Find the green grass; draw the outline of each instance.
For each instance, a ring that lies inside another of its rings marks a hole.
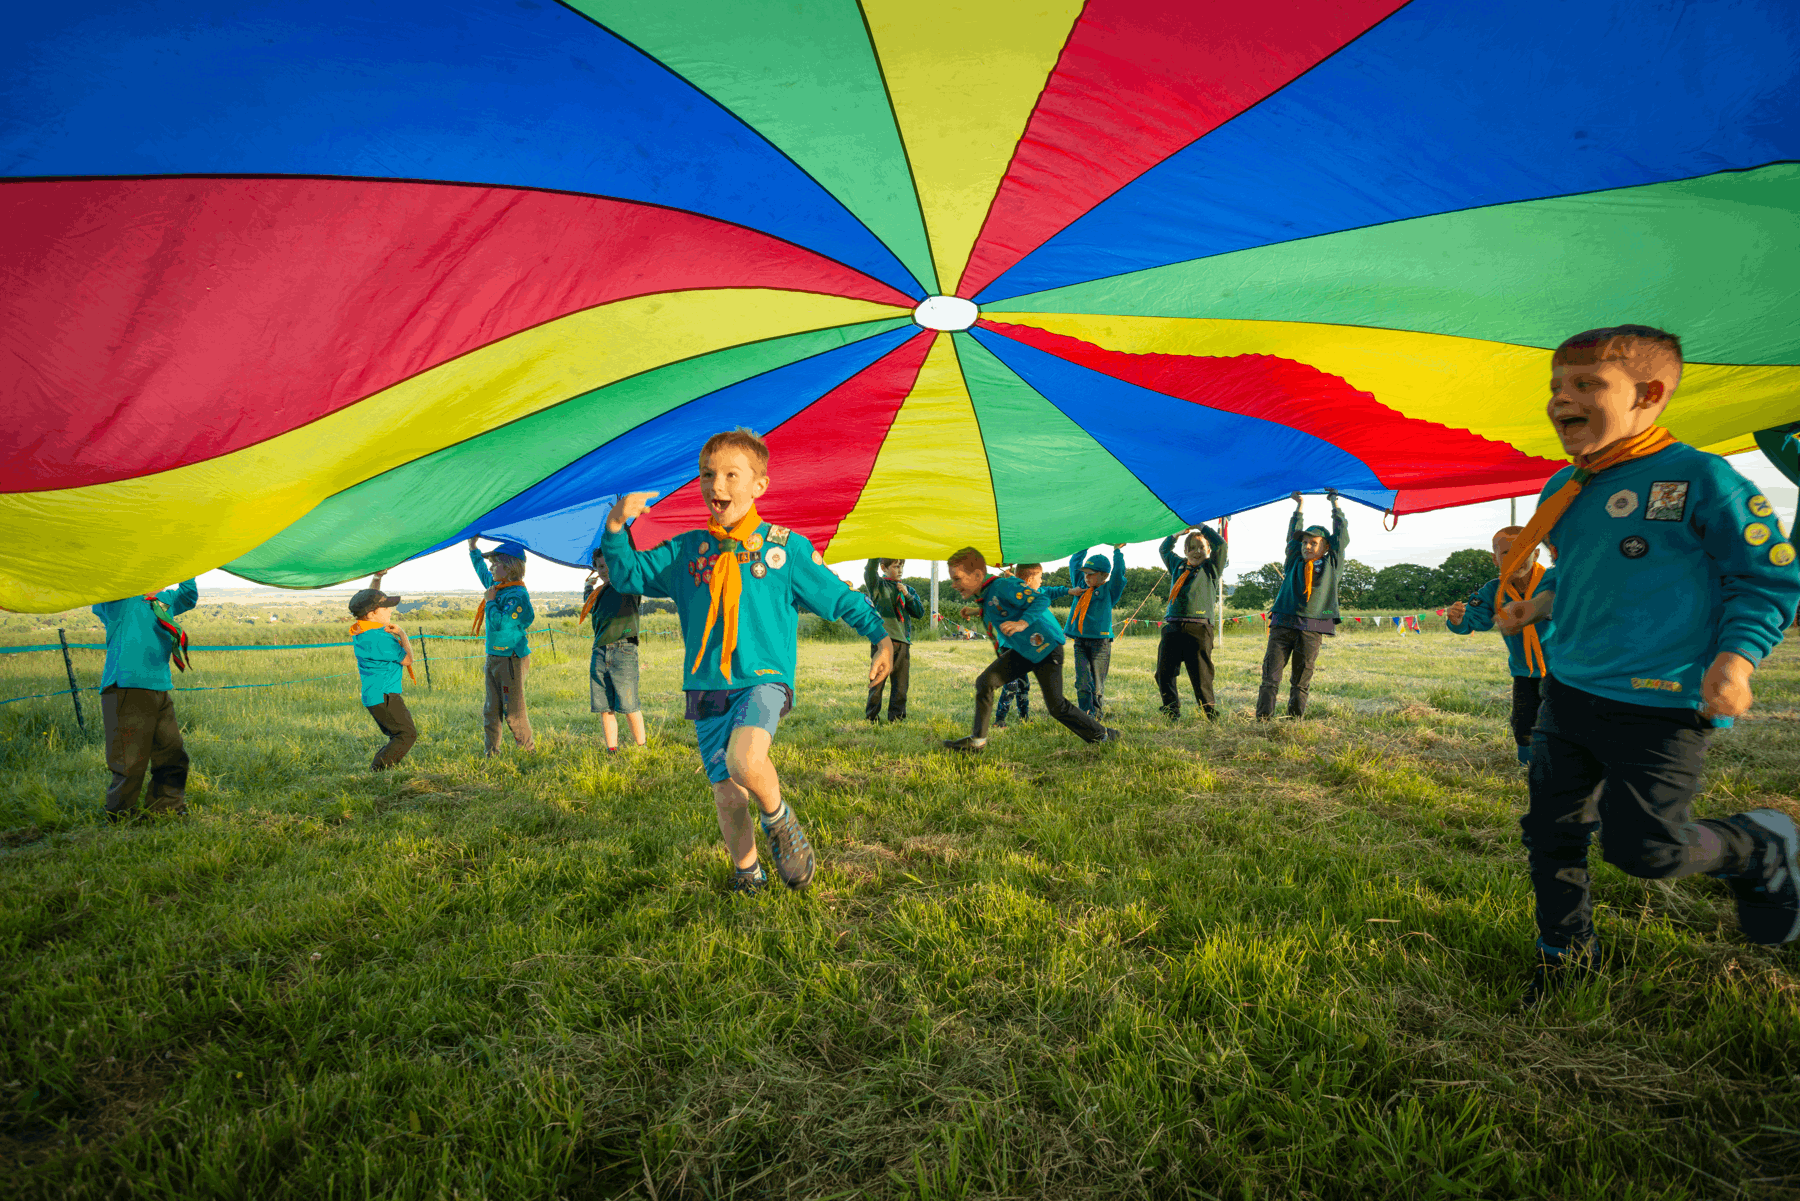
[[[1154,715],[1153,639],[1121,640],[1110,687],[1124,743],[1089,749],[1037,712],[973,760],[951,759],[936,741],[965,731],[985,644],[919,644],[909,725],[871,729],[860,720],[867,652],[859,643],[803,642],[799,705],[776,741],[776,764],[823,861],[812,893],[734,902],[690,725],[681,721],[675,643],[645,641],[649,750],[604,758],[586,698],[585,645],[566,634],[534,659],[532,709],[540,752],[480,757],[478,660],[434,643],[434,690],[410,693],[422,740],[403,770],[377,777],[364,770],[380,739],[347,678],[258,690],[180,693],[195,816],[176,824],[110,829],[97,820],[106,775],[98,737],[78,732],[66,697],[1,706],[0,1179],[18,1197],[1417,1197],[1791,1197],[1800,1191],[1800,986],[1793,956],[1744,945],[1716,881],[1649,884],[1597,867],[1598,922],[1621,962],[1535,1015],[1514,1012],[1533,929],[1516,823],[1525,793],[1504,723],[1508,682],[1498,640],[1389,632],[1328,641],[1308,721],[1260,726],[1248,721],[1263,641],[1229,636],[1219,646],[1223,723],[1169,725]],[[1703,814],[1771,803],[1795,811],[1800,654],[1783,647],[1757,677],[1760,715],[1716,743]],[[185,684],[272,680],[350,671],[347,651],[204,653]],[[64,688],[58,655],[0,657],[0,696]],[[335,625],[282,636],[342,636]]]

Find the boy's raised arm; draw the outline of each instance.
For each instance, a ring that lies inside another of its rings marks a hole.
[[[1114,548],[1112,572],[1109,581],[1109,588],[1112,602],[1116,604],[1124,594],[1127,582],[1125,561],[1122,546]]]
[[[1301,557],[1301,546],[1304,528],[1303,524],[1304,516],[1300,501],[1300,494],[1296,492],[1292,495],[1296,503],[1296,508],[1290,520],[1283,566],[1290,569]]]
[[[495,581],[482,554],[479,549],[475,538],[470,538],[469,543],[471,561],[480,582],[484,588],[490,588],[494,586]]]
[[[793,534],[794,545],[789,546],[788,563],[793,573],[793,590],[795,597],[814,613],[828,620],[843,621],[874,644],[887,638],[886,627],[872,600],[846,585],[845,581],[827,567],[814,561],[812,547]]]
[[[191,578],[166,591],[163,598],[168,605],[172,614],[180,614],[195,608],[199,593],[196,579]],[[173,597],[167,594],[174,593]]]
[[[870,558],[865,565],[864,580],[867,593],[871,600],[876,599],[878,591],[880,559],[876,558]]]
[[[1216,574],[1221,580],[1228,561],[1229,544],[1220,534],[1207,525],[1203,524],[1197,528],[1212,550],[1208,561],[1214,568]]]
[[[675,543],[671,540],[640,552],[633,544],[626,524],[642,513],[659,493],[645,492],[622,495],[609,513],[602,537],[602,550],[608,564],[612,586],[621,592],[672,598],[674,586],[672,571],[676,555]]]
[[[1500,581],[1495,580],[1487,583],[1463,601],[1464,609],[1461,621],[1447,621],[1447,626],[1452,633],[1466,634],[1491,630],[1495,623],[1495,603]]]
[[[1159,555],[1164,563],[1166,568],[1172,575],[1178,573],[1183,563],[1174,553],[1174,547],[1181,533],[1168,535],[1159,546]]]
[[[1341,559],[1348,546],[1349,533],[1347,520],[1339,504],[1339,495],[1334,491],[1328,490],[1327,495],[1332,508],[1333,522],[1332,542],[1334,551]]]

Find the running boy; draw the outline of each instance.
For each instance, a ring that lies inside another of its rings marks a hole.
[[[500,724],[503,716],[517,743],[528,752],[536,748],[527,712],[526,686],[530,649],[526,631],[536,617],[522,579],[525,571],[525,548],[518,542],[506,541],[484,556],[473,537],[468,541],[472,564],[487,591],[476,612],[471,633],[479,634],[487,624],[484,709],[484,743],[487,756],[496,755],[500,748]]]
[[[1517,633],[1502,636],[1508,652],[1512,683],[1511,725],[1520,763],[1530,765],[1532,733],[1541,699],[1541,689],[1548,672],[1543,639],[1549,636],[1548,620]],[[1467,600],[1455,602],[1446,611],[1447,625],[1452,633],[1465,634],[1490,630],[1494,627],[1496,611],[1512,602],[1554,590],[1554,571],[1547,572],[1534,551],[1511,576],[1489,581]],[[1507,526],[1496,533],[1492,540],[1492,553],[1497,569],[1503,564],[1517,536],[1524,532],[1524,526]]]
[[[1104,683],[1108,673],[1113,635],[1112,622],[1113,609],[1124,592],[1127,582],[1122,543],[1115,545],[1112,562],[1097,553],[1083,562],[1084,550],[1072,556],[1069,568],[1071,586],[1040,588],[1041,595],[1053,601],[1067,595],[1072,598],[1071,612],[1065,626],[1065,633],[1073,642],[1078,707],[1098,720],[1104,717]]]
[[[1158,550],[1172,581],[1159,647],[1154,676],[1160,695],[1162,711],[1172,720],[1180,719],[1180,700],[1175,684],[1178,669],[1185,668],[1197,702],[1208,720],[1217,719],[1212,652],[1216,634],[1212,622],[1227,561],[1227,545],[1222,536],[1204,524],[1169,535]],[[1173,550],[1180,538],[1184,555],[1177,557]]]
[[[925,617],[927,610],[923,600],[911,586],[903,582],[905,559],[869,559],[865,566],[865,587],[867,596],[880,615],[893,649],[893,664],[889,681],[870,685],[865,711],[865,718],[871,722],[879,721],[884,687],[891,687],[888,702],[889,723],[905,720],[910,672],[911,619]]]
[[[1287,715],[1295,719],[1305,715],[1311,680],[1324,636],[1334,635],[1338,617],[1338,586],[1348,542],[1348,528],[1335,491],[1326,491],[1334,519],[1331,533],[1318,525],[1302,528],[1303,502],[1300,492],[1291,494],[1297,506],[1290,522],[1283,582],[1271,608],[1271,625],[1256,708],[1257,720],[1272,720],[1282,677],[1291,656],[1293,661]]]
[[[348,608],[355,619],[350,630],[361,686],[361,701],[389,742],[378,751],[370,767],[376,772],[397,766],[417,741],[417,729],[403,698],[402,669],[410,674],[413,662],[409,639],[402,629],[391,622],[395,607],[403,598],[386,594],[380,589],[382,574],[376,574],[371,587],[357,592],[350,600]]]
[[[191,578],[172,588],[92,606],[106,630],[106,651],[100,695],[107,765],[113,774],[104,805],[108,820],[118,822],[137,816],[146,773],[150,776],[148,815],[185,816],[185,786],[189,763],[173,707],[169,666],[172,654],[181,668],[186,669],[186,638],[174,618],[196,606],[198,594],[197,582]]]
[[[645,725],[639,699],[639,615],[642,596],[612,588],[604,554],[597,548],[591,554],[591,572],[584,586],[584,603],[579,620],[591,620],[594,640],[590,661],[590,710],[600,714],[606,754],[617,754],[619,745],[617,714],[624,713],[636,746],[646,745]]]
[[[846,587],[802,534],[762,521],[754,505],[770,486],[768,446],[751,431],[740,429],[712,435],[699,454],[699,487],[709,507],[710,523],[646,550],[635,549],[625,528],[657,493],[635,493],[622,497],[609,515],[601,546],[618,587],[631,593],[665,595],[674,599],[683,632],[687,717],[695,722],[701,758],[712,787],[720,830],[735,870],[731,891],[750,895],[768,882],[760,862],[747,804],[754,799],[778,874],[791,890],[805,889],[815,872],[815,855],[790,807],[785,802],[768,752],[780,719],[793,708],[799,604],[828,620],[845,621],[877,647],[868,677],[872,686],[888,677],[894,650],[878,613],[860,594]]]
[[[1533,741],[1528,811],[1521,822],[1536,903],[1536,966],[1525,1004],[1533,1004],[1574,970],[1598,963],[1587,872],[1588,844],[1598,821],[1604,859],[1635,877],[1665,880],[1704,873],[1726,880],[1735,897],[1739,925],[1749,941],[1776,946],[1800,936],[1800,842],[1793,819],[1770,808],[1698,822],[1691,815],[1710,729],[1749,710],[1753,669],[1779,641],[1800,597],[1800,568],[1766,498],[1723,460],[1677,441],[1657,423],[1680,380],[1683,362],[1678,338],[1658,328],[1625,326],[1588,331],[1566,340],[1553,355],[1548,416],[1573,464],[1547,482],[1536,513],[1512,547],[1501,574],[1510,578],[1552,530],[1559,553],[1556,587],[1507,605],[1498,624],[1506,634],[1555,615],[1555,673],[1547,681]]]
[[[976,680],[976,708],[971,736],[945,742],[945,746],[956,751],[978,752],[986,745],[997,694],[1007,682],[1035,675],[1050,714],[1090,744],[1118,740],[1119,731],[1107,728],[1066,700],[1062,685],[1064,631],[1051,613],[1048,600],[1021,580],[988,575],[985,557],[974,547],[965,547],[951,556],[947,564],[953,585],[965,598],[981,598],[984,620],[994,629],[1002,650],[991,665]]]

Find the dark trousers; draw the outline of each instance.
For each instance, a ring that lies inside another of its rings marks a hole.
[[[1058,647],[1041,661],[1034,663],[1012,650],[1004,650],[978,677],[976,683],[976,708],[973,735],[978,738],[986,737],[990,729],[997,695],[1007,683],[1030,676],[1036,678],[1048,712],[1084,740],[1095,741],[1105,736],[1105,727],[1071,703],[1063,693],[1063,647]]]
[[[1071,637],[1070,644],[1073,648],[1078,708],[1098,720],[1103,716],[1105,680],[1109,670],[1112,639],[1103,638]]]
[[[1210,622],[1198,621],[1180,621],[1166,623],[1162,630],[1154,676],[1160,694],[1162,710],[1173,718],[1180,714],[1180,699],[1175,683],[1178,672],[1184,665],[1198,705],[1209,719],[1216,714],[1214,683],[1213,647],[1214,635]]]
[[[417,729],[400,693],[385,694],[381,704],[366,707],[383,734],[390,740],[376,755],[372,763],[372,770],[383,770],[397,765],[411,749],[417,740]]]
[[[1322,642],[1323,632],[1302,630],[1284,626],[1276,626],[1270,630],[1256,709],[1257,719],[1272,719],[1283,673],[1292,659],[1292,669],[1287,712],[1292,717],[1303,716],[1307,706],[1311,681]]]
[[[1021,678],[1005,684],[1000,691],[995,718],[996,723],[1004,723],[1007,719],[1009,706],[1016,702],[1018,718],[1023,721],[1029,719],[1029,678]]]
[[[486,691],[483,711],[485,748],[488,755],[497,753],[501,743],[500,726],[503,717],[519,745],[528,751],[534,749],[534,740],[528,717],[525,684],[530,662],[525,656],[491,655],[487,655],[485,671]]]
[[[113,774],[104,805],[109,816],[119,818],[131,814],[139,804],[147,771],[150,777],[149,813],[176,813],[185,812],[185,785],[190,761],[183,744],[170,692],[112,686],[103,689],[101,699],[107,765]]]
[[[1533,731],[1542,699],[1542,677],[1520,677],[1514,676],[1512,684],[1511,726],[1516,745],[1523,747],[1531,745]]]
[[[1698,791],[1709,730],[1695,711],[1634,705],[1602,698],[1551,680],[1546,681],[1533,739],[1528,811],[1520,821],[1535,898],[1539,936],[1551,947],[1565,947],[1593,936],[1587,860],[1589,842],[1599,825],[1604,859],[1635,877],[1670,879],[1701,873],[1735,874],[1748,866],[1756,845],[1750,835],[1728,821],[1693,821],[1691,800]]]
[[[909,687],[910,663],[910,643],[894,640],[892,672],[885,682],[870,687],[865,710],[866,720],[875,721],[880,717],[884,687],[889,690],[887,716],[890,722],[904,720],[906,716],[906,705]],[[872,661],[878,648],[871,646]]]

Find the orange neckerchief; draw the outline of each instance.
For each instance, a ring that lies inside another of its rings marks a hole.
[[[350,628],[350,636],[353,638],[372,629],[387,629],[387,624],[369,620],[365,618],[356,620]],[[416,681],[416,676],[410,663],[404,664],[408,676]]]
[[[1501,578],[1497,607],[1502,608],[1508,603],[1528,598],[1535,592],[1545,572],[1544,564],[1536,563],[1533,568],[1522,594],[1513,584],[1510,576]],[[1536,623],[1524,628],[1524,645],[1528,668],[1532,669],[1538,676],[1547,676],[1547,666]]]
[[[472,635],[481,633],[484,627],[485,617],[486,596],[478,604],[471,630]],[[500,590],[512,587],[523,587],[523,581],[513,581],[506,583],[497,583],[494,587],[497,595]]]
[[[730,531],[710,519],[706,531],[720,541],[718,556],[713,565],[710,582],[711,601],[698,652],[691,671],[698,671],[714,624],[722,618],[721,672],[728,684],[731,680],[731,664],[737,642],[738,608],[742,590],[741,567],[736,558],[735,547],[754,534],[762,521],[753,503],[742,519]]]
[[[586,621],[603,590],[610,587],[610,582],[601,582],[591,591],[580,612],[577,621],[578,625]]]
[[[1653,455],[1676,443],[1677,439],[1662,426],[1654,426],[1634,437],[1623,441],[1601,456],[1581,455],[1574,460],[1576,469],[1568,481],[1553,495],[1541,503],[1514,544],[1501,569],[1501,580],[1507,580],[1519,570],[1552,529],[1591,478],[1611,467]]]
[[[1095,587],[1091,586],[1082,591],[1080,599],[1074,607],[1073,616],[1073,623],[1077,630],[1082,628],[1084,623],[1089,604],[1095,591]]]
[[[1302,562],[1303,570],[1303,581],[1304,603],[1309,605],[1314,579],[1314,567],[1317,560],[1307,560],[1303,558]]]

